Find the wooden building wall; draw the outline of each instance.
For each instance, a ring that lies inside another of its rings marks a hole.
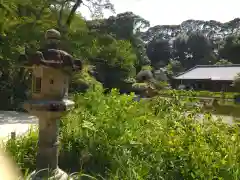
[[[232,86],[232,81],[221,81],[205,80],[201,80],[193,79],[195,80],[189,79],[180,80],[178,79],[172,79],[171,84],[171,86],[175,89],[177,89],[180,84],[182,84],[186,86],[192,87],[194,91],[195,90],[203,90],[217,92],[223,91],[228,92],[237,92],[237,90],[233,87]]]

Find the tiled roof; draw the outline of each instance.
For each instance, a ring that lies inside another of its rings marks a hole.
[[[193,68],[174,77],[174,79],[201,79],[218,80],[234,80],[234,78],[239,72],[240,74],[240,64],[234,64],[232,65],[200,65],[193,67]]]

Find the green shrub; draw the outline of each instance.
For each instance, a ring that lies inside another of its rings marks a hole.
[[[76,71],[73,75],[71,84],[70,89],[71,92],[86,92],[90,87],[90,89],[95,88],[100,89],[98,88],[103,88],[101,83],[97,81],[94,77],[89,74],[90,67],[88,65],[84,65],[83,69],[81,71],[77,72]]]
[[[217,92],[201,91],[194,91],[178,90],[163,90],[159,92],[160,95],[171,96],[182,96],[199,97],[206,97],[221,98],[223,95],[223,93],[221,92]],[[233,98],[235,94],[236,95],[240,93],[238,93],[228,92],[224,92],[224,99],[225,98]]]
[[[24,173],[26,173],[34,170],[36,162],[37,148],[38,132],[31,130],[30,130],[28,134],[26,136],[22,136],[20,137],[15,140],[9,140],[6,144],[6,149],[10,152],[17,164],[21,169]]]
[[[206,115],[203,123],[196,121],[194,115],[200,111],[196,108],[191,109],[188,116],[182,112],[186,111],[188,102],[183,101],[179,101],[178,97],[170,100],[159,98],[137,102],[133,101],[133,96],[121,95],[114,89],[110,94],[104,95],[100,92],[88,91],[85,95],[79,94],[74,96],[76,104],[76,108],[66,115],[62,120],[60,136],[61,137],[60,158],[60,167],[68,171],[79,171],[93,175],[99,179],[140,180],[155,180],[164,179],[168,180],[185,179],[218,179],[235,180],[239,179],[240,173],[240,164],[239,128],[235,125],[231,126],[225,124],[220,121],[212,121],[209,115]],[[32,167],[35,162],[34,157],[36,153],[36,139],[34,134],[30,134],[32,135],[15,142],[11,141],[7,144],[7,149],[13,153],[14,157],[20,166],[26,168],[28,166]],[[31,163],[27,162],[27,157]]]
[[[238,90],[240,90],[240,74],[239,72],[235,78],[234,77],[233,86]]]

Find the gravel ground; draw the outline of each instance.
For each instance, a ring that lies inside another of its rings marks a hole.
[[[236,120],[238,119],[231,117],[233,116],[218,115],[212,115],[212,116],[214,120],[218,120],[219,118],[225,123],[229,124],[233,124],[235,119]],[[201,122],[204,118],[204,114],[200,114],[195,118],[198,118]]]
[[[21,112],[9,111],[0,111],[0,140],[6,141],[10,136],[11,134],[11,132],[15,132],[17,136],[25,134],[33,125],[34,128],[38,124],[38,120],[37,117],[33,116],[30,116],[29,114]]]

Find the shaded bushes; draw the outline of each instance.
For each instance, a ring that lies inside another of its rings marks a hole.
[[[89,65],[84,65],[82,70],[74,73],[72,79],[70,86],[70,91],[71,93],[80,92],[85,92],[89,89],[93,89],[94,87],[98,88],[102,88],[102,84],[95,79],[90,73],[91,68],[90,67]]]
[[[187,102],[179,101],[178,98],[169,100],[160,99],[156,98],[149,101],[144,101],[136,102],[132,100],[134,96],[120,95],[117,91],[113,90],[110,94],[103,95],[101,91],[89,91],[84,95],[79,94],[74,96],[76,104],[76,108],[66,115],[62,120],[60,136],[61,140],[60,153],[60,167],[68,171],[81,171],[92,175],[99,179],[147,179],[151,180],[158,179],[225,179],[229,180],[234,179],[238,180],[240,166],[239,128],[236,126],[229,126],[219,121],[213,122],[207,114],[203,124],[193,119],[193,115],[198,112],[197,108],[193,109],[188,116],[183,113],[186,110]],[[36,153],[36,141],[35,134],[30,135],[18,141],[8,143],[7,148],[12,152],[14,157],[20,166],[26,168],[31,168],[35,162],[34,157]]]

